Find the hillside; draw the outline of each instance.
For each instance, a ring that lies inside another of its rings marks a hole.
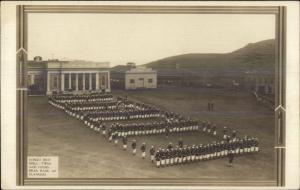
[[[195,54],[186,54],[169,57],[148,63],[143,66],[152,68],[158,71],[158,73],[173,72],[178,72],[178,70],[184,70],[189,71],[192,73],[198,73],[207,72],[219,74],[222,73],[243,73],[247,71],[273,71],[275,64],[275,42],[275,39],[266,40],[255,43],[251,43],[237,50],[230,53],[224,54],[203,54],[199,53]]]

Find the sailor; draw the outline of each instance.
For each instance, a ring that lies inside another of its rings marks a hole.
[[[223,157],[225,154],[225,147],[223,139],[219,144],[220,157]]]
[[[196,146],[194,145],[192,145],[191,150],[190,152],[191,156],[190,160],[193,162],[195,161],[196,153]]]
[[[208,122],[207,127],[207,133],[210,134],[211,132],[211,124],[212,123]]]
[[[223,128],[223,140],[227,140],[227,127],[225,125]]]
[[[151,146],[150,151],[149,150],[150,154],[151,161],[153,164],[155,155],[155,150],[154,146]]]
[[[106,134],[106,125],[104,123],[101,128],[102,130],[102,135],[105,136]]]
[[[170,131],[168,123],[165,128],[165,135],[167,139],[169,136]]]
[[[141,149],[142,153],[142,158],[145,159],[146,155],[146,146],[145,142],[143,143],[142,144],[142,145],[140,149]]]
[[[119,141],[118,136],[118,132],[114,132],[113,135],[112,139],[114,140],[115,145],[119,144],[118,143],[118,139]]]
[[[177,147],[173,150],[174,162],[174,164],[178,164],[179,158],[179,146],[175,146]]]
[[[170,149],[169,150],[170,164],[171,165],[175,164],[174,163],[175,151],[173,148],[173,147]]]
[[[259,143],[257,138],[254,138],[254,142],[255,152],[258,152],[259,150],[259,146],[258,145]]]
[[[207,128],[207,124],[206,121],[203,121],[202,124],[202,131],[205,132],[206,132]]]
[[[170,142],[167,147],[168,151],[169,150],[173,148],[172,142]]]
[[[191,147],[187,147],[186,151],[187,159],[186,158],[187,162],[189,162],[191,161]]]
[[[178,142],[178,146],[181,148],[183,148],[183,141],[181,137]]]
[[[236,139],[237,135],[237,131],[235,130],[232,131],[232,136],[231,137],[232,139]]]
[[[183,161],[183,157],[182,148],[179,147],[177,154],[178,156],[178,162],[180,165]]]
[[[160,162],[162,167],[166,166],[165,165],[166,156],[166,152],[165,149],[162,149],[160,153],[161,153],[160,156],[160,161],[162,162]]]
[[[214,124],[212,130],[213,137],[214,136],[218,135],[217,134],[216,128],[216,124]]]
[[[186,163],[187,161],[187,152],[188,152],[186,147],[185,146],[182,150],[183,160],[182,158],[182,163]]]
[[[169,166],[170,162],[170,151],[171,150],[167,149],[165,151],[165,165],[168,166]]]
[[[161,167],[160,166],[161,153],[161,149],[159,148],[155,155],[156,165],[157,168]]]
[[[244,144],[244,140],[241,138],[242,139],[238,139],[238,143],[239,147],[238,146],[239,150],[239,154],[243,154],[244,146],[243,148]]]
[[[234,154],[233,150],[230,150],[228,154],[228,160],[229,158],[228,162],[229,160],[228,166],[232,167],[232,163],[234,159]]]
[[[136,153],[136,148],[137,145],[136,142],[135,138],[132,142],[131,146],[132,148],[132,152],[134,156]]]
[[[127,137],[125,134],[122,138],[123,146],[123,150],[126,150],[127,148]]]
[[[109,127],[108,132],[109,142],[112,142],[113,138],[113,135],[111,127],[110,129]]]

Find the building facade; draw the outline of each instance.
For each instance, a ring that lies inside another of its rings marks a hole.
[[[101,91],[110,92],[110,79],[109,62],[99,62],[77,61],[69,61],[51,60],[43,61],[41,57],[35,57],[33,61],[28,61],[28,80],[29,94],[44,94],[67,93],[77,93],[94,92]]]
[[[116,71],[112,71],[112,84],[113,88],[129,90],[142,89],[153,89],[157,88],[157,72],[151,69],[152,68],[138,67],[130,67],[126,66],[121,70]]]
[[[258,94],[270,95],[274,95],[274,83],[275,77],[273,72],[247,72],[244,78],[244,85],[245,89],[250,91],[260,93]]]

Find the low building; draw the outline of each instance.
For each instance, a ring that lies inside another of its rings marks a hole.
[[[43,61],[41,57],[37,56],[32,60],[27,62],[28,78],[28,82],[29,94],[43,94],[66,93],[75,93],[94,92],[101,91],[110,92],[110,79],[109,62],[92,62],[80,60],[72,61],[63,61],[56,59],[49,60]]]
[[[266,72],[268,71],[262,72],[264,71],[256,72],[252,72],[248,71],[250,72],[246,72],[243,83],[246,90],[254,92],[261,94],[270,95],[274,95],[274,78],[275,80],[274,72]]]
[[[131,90],[140,89],[152,89],[157,88],[157,72],[151,69],[152,68],[140,67],[136,67],[131,65],[128,65],[124,66],[118,66],[112,69],[111,74],[112,88],[121,89]]]

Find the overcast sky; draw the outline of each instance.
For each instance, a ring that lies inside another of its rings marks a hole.
[[[42,56],[44,60],[52,58],[64,59],[77,59],[91,61],[108,61],[113,66],[129,62],[134,62],[139,65],[167,57],[187,53],[225,53],[233,51],[244,46],[249,43],[257,42],[263,40],[275,38],[275,15],[244,15],[240,14],[236,15],[226,14],[222,15],[210,14],[60,14],[36,13],[34,14],[29,14],[28,31],[28,44],[29,60],[38,55]]]

